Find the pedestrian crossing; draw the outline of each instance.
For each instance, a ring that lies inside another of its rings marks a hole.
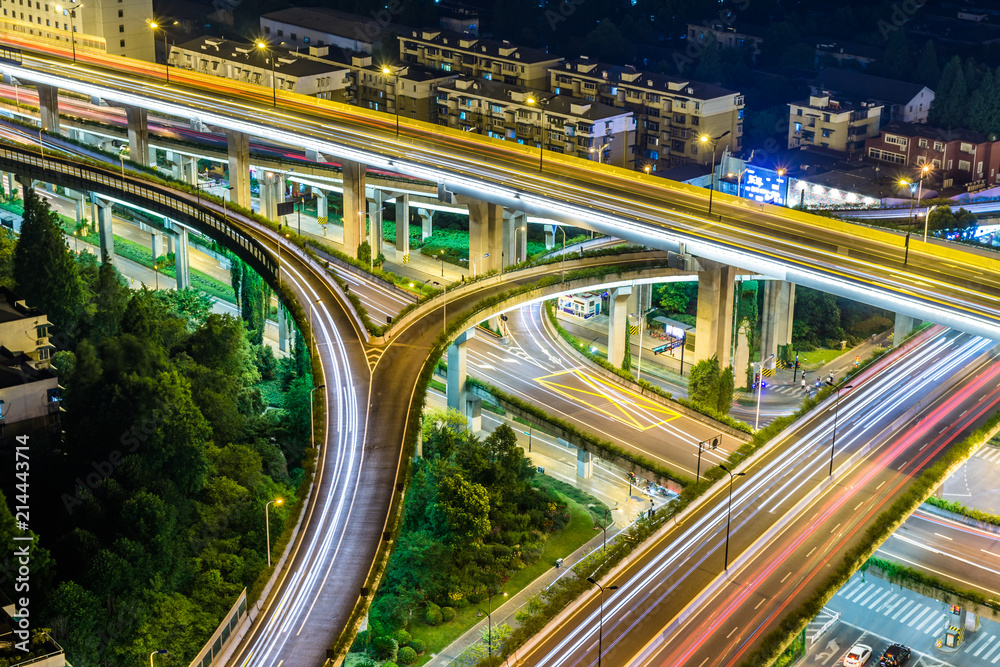
[[[789,396],[803,396],[806,390],[805,390],[798,384],[769,385],[766,387],[765,392],[771,392]],[[814,388],[812,384],[807,383],[806,389],[812,390]]]
[[[974,457],[983,460],[993,463],[1000,464],[1000,448],[991,446],[984,446],[977,451]]]

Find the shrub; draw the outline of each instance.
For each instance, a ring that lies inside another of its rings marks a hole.
[[[418,654],[422,654],[426,649],[425,643],[418,639],[414,639],[410,642],[409,647],[411,648]]]
[[[404,647],[399,651],[398,658],[398,662],[403,665],[409,665],[417,660],[417,653],[412,647]]]
[[[425,621],[428,625],[435,626],[439,625],[442,621],[442,614],[441,609],[437,604],[429,603],[425,611]]]
[[[351,652],[363,652],[368,648],[370,640],[370,635],[368,630],[364,630],[357,634],[351,648]]]
[[[395,660],[398,652],[398,644],[396,640],[390,637],[384,636],[374,638],[371,642],[370,652],[376,659],[383,660]]]
[[[479,589],[469,593],[467,597],[469,602],[473,604],[477,604],[481,602],[486,599],[485,589]]]
[[[399,646],[403,647],[411,643],[412,638],[409,632],[404,629],[399,629],[396,635],[396,638]]]
[[[443,622],[449,622],[455,619],[456,615],[456,610],[452,607],[444,607],[440,609]]]
[[[383,663],[381,667],[398,667],[398,666],[395,662],[391,661],[388,661]]]
[[[459,598],[453,602],[453,606],[457,609],[465,608],[469,606],[469,601],[465,598]]]

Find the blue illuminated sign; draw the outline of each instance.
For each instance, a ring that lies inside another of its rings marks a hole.
[[[748,167],[745,172],[741,186],[741,196],[760,202],[784,205],[786,192],[786,177],[778,175],[776,171],[755,167]]]

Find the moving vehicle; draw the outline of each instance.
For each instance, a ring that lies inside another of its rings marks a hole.
[[[904,645],[896,643],[889,646],[883,654],[879,663],[879,667],[900,667],[908,662],[910,657],[910,649]]]
[[[843,660],[844,667],[864,667],[872,655],[872,647],[862,644],[857,644],[852,647]]]

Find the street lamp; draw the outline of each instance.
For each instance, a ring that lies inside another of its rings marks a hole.
[[[276,107],[276,83],[274,65],[274,53],[263,40],[257,40],[254,46],[263,51],[267,51],[270,56],[269,58],[272,77],[271,76],[272,90],[272,98],[273,106]]]
[[[543,170],[544,137],[545,126],[544,111],[541,111],[540,104],[549,100],[541,100],[530,96],[524,101],[531,106],[539,105],[540,122],[539,123],[540,136],[539,151],[539,171]]]
[[[164,59],[166,79],[166,83],[169,84],[169,51],[167,43],[167,35],[165,27],[154,21],[150,21],[149,24],[150,28],[154,31],[158,29],[162,31],[164,44]]]
[[[737,176],[737,197],[741,197],[741,188],[743,175],[746,173],[747,169],[745,166],[743,169],[739,169],[737,173],[731,172],[727,172],[727,177]],[[783,170],[778,170],[779,175],[783,174]]]
[[[921,176],[918,181],[918,193],[917,200],[920,201],[922,197],[922,182],[925,177],[929,176],[931,170],[931,166],[927,164],[924,164],[921,169]],[[928,234],[928,225],[927,220],[928,220],[930,211],[928,210],[925,216],[925,224],[923,241],[926,243]]]
[[[525,256],[527,252],[526,226],[520,226],[515,228],[514,235],[515,264],[518,264],[522,261],[521,256],[520,248],[517,243],[517,232],[519,231],[523,232],[523,238],[525,246]]]
[[[275,504],[277,507],[283,504],[283,498],[278,498],[274,500],[268,501],[265,505],[265,522],[266,526],[267,556],[267,564],[269,568],[271,565],[270,542],[269,533],[269,518],[268,509],[270,504]]]
[[[222,198],[224,211],[224,219],[228,221],[227,201],[233,188],[233,186],[228,186],[224,186],[225,193]]]
[[[904,258],[904,267],[908,262],[908,255],[910,238],[914,220],[914,194],[913,187],[914,183],[905,179],[901,179],[899,183],[901,186],[908,187],[910,195],[910,207],[909,222],[904,244],[905,245]],[[929,174],[930,170],[930,166],[925,164],[921,169],[921,176],[915,181],[918,187],[917,192],[917,200],[921,199],[922,195],[922,182]],[[927,226],[925,221],[925,231],[924,240],[926,243],[926,230]]]
[[[563,225],[559,225],[559,229],[562,233],[563,237],[563,248],[561,265],[561,273],[562,271],[561,280],[563,282],[565,282],[565,269],[566,247],[566,236],[565,229]]]
[[[169,651],[165,649],[162,649],[151,652],[150,657],[150,666],[153,667],[154,663],[153,662],[153,656],[158,654],[163,655],[168,655]]]
[[[43,136],[43,132],[47,131],[47,128],[42,127],[40,123],[38,134],[39,136],[39,145],[42,157],[45,155],[44,149]]]
[[[929,207],[923,214],[925,219],[924,232],[924,241],[926,244],[928,233],[929,217],[932,212],[938,207],[938,205],[934,205]]]
[[[317,386],[310,391],[310,415],[311,437],[311,447],[315,450],[314,428],[313,393],[318,390],[325,389],[325,384]]]
[[[837,424],[839,415],[839,408],[840,392],[843,388],[845,390],[853,388],[853,385],[842,385],[838,386],[828,380],[826,382],[827,385],[835,388],[837,395],[835,406],[835,417],[833,431],[831,448],[830,475],[832,478],[833,470],[835,449]]]
[[[730,134],[729,129],[722,134],[713,138],[708,135],[704,134],[699,137],[700,143],[705,144],[711,143],[712,147],[711,175],[710,194],[709,200],[708,213],[711,214],[712,206],[712,198],[714,190],[715,176],[715,154],[718,141]]]
[[[441,262],[441,277],[444,277],[444,267],[445,263],[444,258],[445,250],[441,249],[439,253],[439,258]]]
[[[469,262],[472,270],[471,277],[474,278],[476,274],[476,265],[483,260],[489,257],[491,253],[486,253],[478,259],[469,261],[469,260],[462,259],[461,261],[465,261]]]
[[[604,533],[603,546],[603,550],[606,551],[606,543],[607,539],[606,532],[609,521],[610,513],[613,511],[621,511],[621,509],[616,507],[615,509],[606,508],[604,525],[601,527]]]
[[[643,334],[646,324],[645,317],[655,309],[651,308],[650,308],[637,312],[639,321],[638,348],[638,358],[636,376],[636,380],[638,383],[641,379],[641,366],[643,346],[642,347]]]
[[[725,556],[725,563],[724,570],[728,572],[728,561],[729,541],[731,510],[732,496],[733,482],[735,477],[745,476],[744,472],[734,473],[728,470],[724,465],[720,464],[720,468],[730,476],[730,486],[728,506],[727,517],[726,537]]]
[[[493,593],[488,596],[488,656],[492,656],[492,628],[491,615],[492,609],[491,605],[492,599],[497,593]],[[507,597],[508,593],[503,591],[503,597]]]
[[[398,73],[393,72],[389,66],[382,66],[382,73],[386,75],[394,75],[394,103],[396,127],[396,136],[399,137],[400,128],[399,123],[399,106]]]
[[[436,286],[440,286],[444,291],[443,316],[443,333],[446,333],[447,327],[447,284],[435,282],[431,283]]]
[[[770,359],[774,358],[775,354],[771,354],[767,359],[763,359],[763,349],[760,365],[758,369],[759,376],[758,385],[758,393],[755,418],[755,424],[754,429],[757,430],[759,425],[759,420],[760,404],[762,396],[763,376],[763,368],[765,361],[769,361]]]
[[[124,165],[124,154],[130,152],[128,146],[123,144],[123,145],[119,147],[119,151],[118,151],[120,162],[121,171],[121,175],[123,179],[125,178]]]
[[[55,7],[58,12],[69,12],[71,30],[71,37],[72,59],[74,64],[76,63],[75,40],[75,11],[79,8],[83,8],[84,4],[80,3],[78,4],[74,4],[68,7],[64,7],[57,4]]]
[[[603,623],[603,600],[605,589],[605,587],[601,586],[596,580],[588,576],[587,581],[595,585],[600,589],[601,593],[599,624],[599,642],[598,663],[598,667],[601,665],[602,647]],[[613,591],[618,589],[617,585],[607,586],[607,590]]]

